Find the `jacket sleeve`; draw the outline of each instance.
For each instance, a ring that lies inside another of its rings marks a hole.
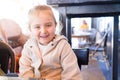
[[[31,65],[31,61],[32,62],[29,56],[30,50],[24,46],[23,50],[22,51],[22,56],[20,57],[19,64],[19,76],[22,77],[28,78],[29,77],[34,77],[33,69]]]
[[[78,68],[77,58],[70,45],[68,45],[70,44],[66,42],[66,43],[63,48],[63,51],[61,55],[61,62],[63,69],[62,74],[61,77],[62,75],[62,80],[82,80],[82,78],[79,67]]]

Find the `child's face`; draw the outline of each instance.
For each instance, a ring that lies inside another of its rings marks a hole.
[[[56,25],[53,17],[50,12],[51,11],[41,11],[40,13],[35,16],[32,17],[31,26],[30,24],[31,28],[31,31],[32,33],[38,40],[42,45],[46,45],[51,41],[52,41],[55,35],[55,31]]]

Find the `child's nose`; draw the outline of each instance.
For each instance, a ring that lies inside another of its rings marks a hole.
[[[46,33],[47,32],[46,28],[42,27],[44,28],[41,28],[41,33]]]

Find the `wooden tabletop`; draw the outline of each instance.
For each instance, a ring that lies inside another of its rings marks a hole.
[[[89,35],[72,35],[72,38],[85,38],[89,37]]]

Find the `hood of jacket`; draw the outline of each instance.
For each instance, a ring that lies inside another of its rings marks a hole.
[[[46,45],[45,46],[47,50],[48,51],[52,49],[56,46],[57,46],[57,44],[61,41],[65,41],[63,40],[68,41],[66,37],[63,35],[56,35],[54,39],[49,43]],[[26,42],[25,46],[29,49],[31,50],[31,48],[37,49],[37,47],[39,51],[39,45],[43,46],[34,38],[32,37]]]

